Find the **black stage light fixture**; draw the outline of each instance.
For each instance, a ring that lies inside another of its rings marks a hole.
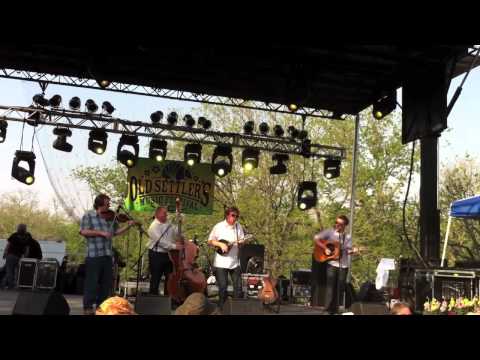
[[[167,117],[167,121],[169,125],[173,126],[177,123],[178,119],[178,114],[175,112],[171,112]]]
[[[71,152],[73,148],[73,146],[67,142],[67,137],[71,137],[72,133],[70,129],[58,127],[53,130],[53,134],[59,137],[53,142],[53,148],[54,148],[61,151],[67,152]]]
[[[207,119],[204,117],[199,117],[198,120],[198,125],[202,126],[205,130],[208,130],[211,126],[212,125],[211,121]]]
[[[299,209],[303,211],[311,208],[315,206],[317,202],[317,183],[312,181],[304,181],[299,184],[297,203]]]
[[[337,112],[333,112],[332,117],[334,119],[344,120],[348,117],[346,116],[348,115]]]
[[[43,94],[38,94],[34,96],[33,99],[34,104],[35,104],[39,106],[45,107],[49,105],[49,100],[46,99]]]
[[[308,136],[308,132],[305,130],[300,130],[298,133],[298,139],[303,140],[307,139]]]
[[[279,125],[275,125],[273,130],[275,135],[275,136],[280,137],[282,137],[284,134],[284,129]]]
[[[325,159],[324,162],[324,175],[327,179],[331,179],[339,177],[340,175],[341,160],[339,159]]]
[[[263,135],[267,135],[270,129],[268,123],[264,122],[262,122],[259,126],[259,132]]]
[[[311,156],[311,140],[307,139],[303,140],[302,139],[301,148],[301,155],[305,158],[310,158]]]
[[[286,154],[277,153],[272,156],[272,161],[276,161],[278,163],[270,168],[270,174],[275,175],[279,175],[288,173],[287,172],[287,168],[285,164],[285,162],[289,160],[289,156],[290,155]]]
[[[98,105],[92,99],[88,99],[85,104],[86,107],[88,112],[91,113],[95,113],[98,109]]]
[[[256,149],[250,148],[246,148],[242,153],[242,166],[243,170],[247,173],[254,169],[258,167],[259,159],[259,151]]]
[[[19,150],[15,152],[15,156],[13,161],[12,168],[11,176],[17,180],[28,185],[32,185],[35,180],[34,174],[35,170],[35,154],[32,152]],[[23,161],[28,164],[28,170],[20,166],[20,163]]]
[[[89,136],[88,145],[88,149],[96,154],[100,155],[104,153],[106,149],[107,145],[107,140],[108,136],[107,132],[103,129],[95,129],[90,131]]]
[[[117,160],[129,168],[134,167],[138,159],[139,151],[138,136],[132,135],[123,134],[120,139],[117,149]],[[121,149],[125,146],[130,146],[134,148],[134,153],[125,149]]]
[[[292,103],[288,104],[288,107],[291,112],[296,112],[298,109],[298,105],[295,103]]]
[[[253,133],[255,125],[253,121],[247,121],[244,125],[243,129],[245,134],[251,135]]]
[[[49,100],[49,103],[50,107],[55,108],[61,107],[60,106],[62,102],[62,98],[59,94],[55,95]]]
[[[155,138],[151,140],[149,150],[149,158],[154,160],[158,162],[162,162],[166,159],[167,151],[167,144],[166,140],[156,139]]]
[[[2,143],[5,141],[7,133],[7,130],[8,124],[6,120],[0,120],[0,143]]]
[[[396,95],[396,90],[388,95],[378,100],[373,104],[373,108],[372,112],[375,119],[379,120],[383,118],[395,110],[397,104]]]
[[[102,108],[103,112],[109,115],[110,115],[116,110],[110,102],[106,101],[104,101],[102,105]]]
[[[195,121],[193,117],[190,115],[188,114],[184,116],[183,121],[184,121],[186,126],[189,127],[193,127],[195,125]]]
[[[111,82],[112,81],[106,80],[97,80],[99,79],[96,80],[99,86],[103,89],[108,88],[110,86]]]
[[[292,139],[298,138],[299,132],[294,126],[289,126],[287,130],[289,134]]]
[[[230,173],[232,169],[233,162],[232,149],[231,145],[225,144],[219,144],[214,150],[212,158],[212,172],[219,177],[223,177]]]
[[[193,166],[196,164],[200,163],[201,159],[202,148],[201,144],[195,143],[190,143],[185,146],[184,151],[184,160],[187,164],[189,166]]]
[[[163,118],[163,114],[164,115],[162,111],[156,111],[150,115],[150,118],[153,124],[155,124],[160,123]]]
[[[78,110],[80,109],[81,105],[81,101],[79,97],[73,97],[69,102],[69,106],[71,110],[79,111]]]

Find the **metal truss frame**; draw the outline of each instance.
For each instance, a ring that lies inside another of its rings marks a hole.
[[[147,123],[139,121],[132,121],[116,118],[106,115],[59,109],[48,109],[40,107],[11,107],[0,105],[0,120],[26,122],[33,126],[43,125],[88,130],[101,129],[111,133],[124,134],[178,141],[205,144],[217,145],[221,143],[240,148],[252,148],[262,151],[295,155],[303,155],[302,140],[285,137],[280,138],[268,135],[231,133],[205,130],[200,128]],[[311,143],[310,148],[311,158],[325,158],[346,159],[346,150],[342,147],[321,145]]]
[[[290,111],[287,105],[250,100],[196,93],[137,85],[115,82],[111,82],[107,88],[102,88],[95,79],[80,78],[69,76],[10,69],[4,68],[0,68],[0,78],[4,78],[37,82],[39,83],[43,90],[49,84],[69,86],[102,90],[131,94],[140,95],[192,102],[258,110],[295,115],[330,119],[345,120],[346,115],[338,114],[325,110],[310,108],[299,107],[295,112]]]

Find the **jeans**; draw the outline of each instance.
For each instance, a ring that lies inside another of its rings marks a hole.
[[[331,314],[338,312],[338,303],[343,304],[345,289],[346,278],[348,270],[347,268],[338,268],[327,264],[327,282],[325,300],[325,306],[327,311]]]
[[[20,257],[17,256],[12,254],[8,254],[6,257],[5,270],[5,277],[3,282],[7,288],[12,289],[16,287],[16,282],[17,276]]]
[[[168,275],[173,271],[173,266],[171,261],[167,253],[162,253],[149,250],[149,255],[150,281],[150,294],[155,295],[159,295],[159,287],[162,276],[165,275],[164,291],[164,295],[168,295],[167,286]]]
[[[113,264],[111,256],[104,256],[100,257],[86,257],[85,264],[86,271],[83,304],[84,309],[92,309],[94,302],[97,307],[102,304],[102,302],[111,296],[113,279]]]
[[[219,291],[219,307],[222,308],[227,298],[228,278],[228,274],[230,274],[233,284],[234,294],[233,298],[242,298],[241,270],[240,266],[233,269],[219,268],[215,268],[215,275],[217,284]]]

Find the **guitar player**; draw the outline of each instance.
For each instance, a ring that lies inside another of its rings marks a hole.
[[[241,271],[239,256],[239,246],[245,242],[243,229],[238,220],[240,212],[236,207],[230,207],[225,209],[225,220],[218,223],[213,227],[208,239],[208,244],[222,250],[223,254],[216,253],[214,261],[215,276],[219,290],[219,307],[222,308],[227,297],[228,275],[229,273],[232,280],[234,291],[234,298],[240,298],[242,294]]]
[[[329,314],[333,314],[337,313],[339,303],[343,304],[347,276],[348,272],[349,262],[348,255],[357,253],[357,249],[352,247],[352,239],[345,231],[346,227],[349,223],[349,219],[344,215],[341,215],[336,218],[335,224],[333,228],[324,230],[314,236],[314,240],[317,245],[323,248],[327,256],[331,256],[331,250],[325,247],[321,240],[338,241],[340,246],[340,251],[341,257],[339,259],[327,261],[326,278],[325,307]]]

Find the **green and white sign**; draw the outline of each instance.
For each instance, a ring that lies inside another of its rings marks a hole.
[[[213,210],[213,201],[215,177],[211,170],[210,164],[197,164],[192,167],[187,166],[184,162],[176,161],[166,161],[159,163],[151,159],[139,158],[136,165],[128,170],[128,194],[125,200],[125,206],[128,210],[141,211],[153,211],[159,206],[163,206],[168,207],[169,211],[175,211],[175,201],[177,197],[181,199],[182,212],[188,214],[211,214]]]

